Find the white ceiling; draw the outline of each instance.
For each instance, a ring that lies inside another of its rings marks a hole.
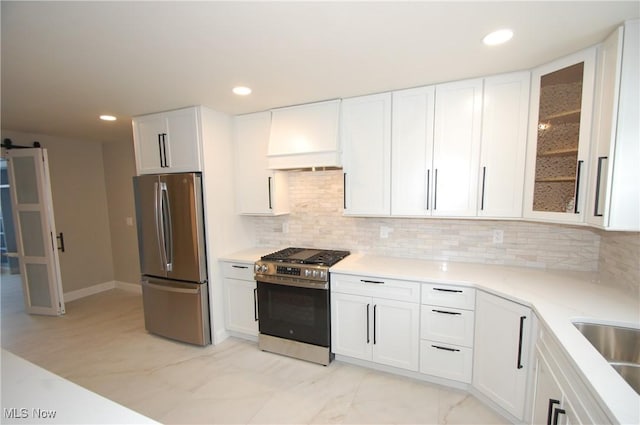
[[[365,94],[529,68],[599,42],[626,19],[640,17],[640,1],[617,2],[315,2],[1,2],[2,128],[12,130],[99,141],[132,141],[130,116],[200,104],[231,114],[252,112],[282,106]],[[485,47],[480,41],[489,31],[505,27],[515,30],[513,41],[501,47]],[[243,98],[231,94],[231,87],[241,84],[253,87],[253,95]],[[119,116],[116,123],[99,122],[97,115],[107,113]]]

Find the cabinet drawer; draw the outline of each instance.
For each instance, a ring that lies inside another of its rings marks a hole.
[[[254,281],[254,274],[253,263],[236,263],[222,262],[223,273],[224,277],[245,280]]]
[[[432,284],[426,283],[422,285],[422,304],[434,305],[471,310],[475,310],[475,289],[467,287],[459,286]]]
[[[383,278],[372,276],[359,276],[351,275],[331,274],[331,290],[334,292],[375,297],[394,300],[412,302],[418,303],[420,299],[420,283],[412,281],[408,281]]]
[[[473,311],[436,306],[421,305],[421,338],[446,343],[469,347],[473,347],[474,325],[474,313]]]
[[[426,340],[421,340],[420,345],[420,372],[422,373],[467,383],[471,383],[472,373],[472,358],[473,352],[471,348],[463,347]]]

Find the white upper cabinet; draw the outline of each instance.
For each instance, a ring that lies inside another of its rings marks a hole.
[[[286,172],[270,170],[267,163],[267,148],[269,140],[271,121],[271,111],[238,116],[234,117],[235,172],[237,213],[248,215],[277,215],[289,213],[288,190],[288,180]]]
[[[197,106],[183,109],[135,117],[132,119],[137,173],[142,174],[147,174],[202,171],[202,149],[199,111]]]
[[[393,92],[392,97],[393,103],[391,159],[391,214],[397,216],[430,216],[433,203],[430,195],[432,178],[434,110],[435,106],[435,86],[417,88]]]
[[[591,158],[591,174],[589,189],[588,204],[586,208],[587,222],[592,225],[610,230],[640,231],[640,135],[640,100],[640,21],[628,21],[624,27],[618,28],[598,49],[593,134],[593,144]]]
[[[481,150],[480,155],[478,217],[517,218],[522,216],[522,199],[523,195],[529,101],[530,72],[518,72],[485,78],[484,85]]]
[[[483,79],[474,79],[439,85],[436,86],[434,134],[433,165],[432,216],[458,217],[476,215],[478,178],[478,165],[480,149]]]
[[[537,68],[532,71],[532,85],[526,175],[523,214],[525,218],[557,222],[579,223],[584,221],[588,180],[588,162],[591,131],[595,65],[595,48],[590,48]]]
[[[384,216],[390,214],[391,136],[391,93],[378,94],[342,100],[342,106],[341,123],[342,127],[345,195],[344,201],[345,215]]]
[[[282,108],[272,110],[272,121],[268,149],[268,168],[275,169],[290,169],[316,167],[337,167],[341,166],[340,146],[338,137],[340,100],[327,101]]]

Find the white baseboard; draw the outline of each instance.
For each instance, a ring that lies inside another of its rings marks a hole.
[[[116,281],[108,281],[88,287],[64,293],[63,296],[65,302],[69,302],[105,291],[116,288]]]
[[[140,284],[131,283],[118,281],[115,281],[115,287],[119,289],[122,289],[127,291],[134,292],[138,294],[142,294],[142,288]]]
[[[108,281],[85,288],[64,293],[63,296],[65,302],[69,302],[92,295],[116,288],[141,294],[142,290],[140,285],[131,283],[116,281]]]

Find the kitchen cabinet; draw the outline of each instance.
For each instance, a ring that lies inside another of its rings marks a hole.
[[[481,217],[510,218],[518,218],[522,216],[522,203],[523,195],[529,101],[530,72],[517,72],[484,78],[484,87],[480,160],[477,215]]]
[[[333,100],[295,106],[273,109],[268,149],[268,169],[292,169],[322,167],[341,167],[341,158],[338,134],[339,128],[339,120],[340,100]]]
[[[531,418],[529,422],[535,425],[562,425],[569,424],[574,425],[585,424],[610,423],[609,419],[589,393],[582,382],[563,357],[557,344],[551,340],[544,329],[536,345],[535,374],[535,386],[532,401]]]
[[[391,154],[391,215],[398,216],[430,216],[433,206],[432,194],[433,166],[433,136],[435,97],[435,86],[431,86],[392,92],[393,105]]]
[[[528,307],[479,290],[476,295],[475,328],[473,374],[472,384],[476,389],[519,420],[523,420],[525,411],[526,387],[530,366],[529,362],[532,330],[533,315]]]
[[[271,121],[271,112],[267,111],[234,117],[235,176],[236,187],[235,192],[237,212],[244,215],[280,215],[289,213],[288,184],[288,176],[286,172],[268,169],[267,151],[269,140]]]
[[[472,375],[474,326],[474,311],[475,289],[471,288],[448,285],[422,284],[421,322],[420,329],[420,372],[426,374],[467,383],[471,383]]]
[[[224,283],[226,330],[239,333],[238,336],[253,337],[258,337],[257,290],[257,285],[254,279],[253,268],[253,263],[235,262],[222,262],[221,264],[223,271]]]
[[[386,216],[390,215],[391,143],[391,92],[347,99],[342,100],[341,120],[343,147],[344,195],[344,215],[379,216]]]
[[[333,273],[331,290],[332,342],[332,351],[337,354],[413,371],[418,371],[419,341],[419,283],[365,276],[338,275]]]
[[[176,110],[135,117],[132,119],[137,173],[146,174],[187,172],[193,172],[202,171],[201,117],[197,106]]]
[[[591,172],[588,201],[586,209],[587,221],[590,225],[609,230],[640,231],[640,191],[637,186],[640,179],[640,143],[640,126],[638,118],[640,114],[640,104],[637,99],[640,89],[640,21],[636,20],[627,22],[611,34],[598,48],[594,110],[593,145],[590,164]]]
[[[588,162],[591,131],[595,67],[595,48],[590,48],[537,68],[532,71],[532,85],[530,115],[529,144],[527,148],[527,162],[523,214],[525,218],[547,221],[577,223],[584,222],[588,179]]]
[[[436,99],[435,108],[433,162],[432,216],[452,217],[475,216],[477,205],[478,167],[480,148],[483,79],[473,79],[437,85],[435,92]]]

